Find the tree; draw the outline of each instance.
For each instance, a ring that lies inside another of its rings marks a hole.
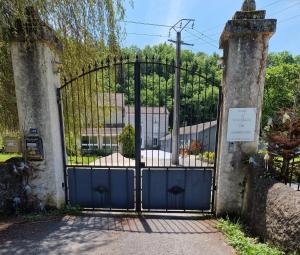
[[[124,157],[130,158],[134,158],[135,156],[135,131],[132,125],[128,124],[130,125],[125,126],[122,132],[119,136],[119,140],[122,146],[122,153]]]
[[[300,99],[299,88],[299,82],[300,66],[299,57],[295,57],[287,52],[283,52],[279,53],[271,53],[268,58],[268,64],[266,73],[265,92],[264,96],[263,115],[263,126],[265,126],[269,117],[275,117],[277,111],[282,108],[292,108],[293,106],[295,97]]]
[[[62,63],[61,70],[62,77],[70,74],[74,74],[82,69],[82,67],[88,63],[94,63],[95,59],[107,56],[109,53],[113,55],[119,53],[119,43],[122,33],[119,22],[123,20],[125,12],[123,0],[94,0],[78,1],[62,0],[58,1],[54,0],[1,0],[0,5],[0,50],[1,54],[0,83],[1,98],[6,100],[0,100],[0,129],[15,129],[18,124],[15,99],[12,67],[10,59],[9,45],[4,42],[7,29],[15,28],[17,19],[23,23],[27,20],[26,7],[31,6],[37,11],[43,21],[52,26],[63,45],[64,50],[60,57]]]
[[[17,115],[18,117],[16,102],[15,92],[13,80],[13,75],[11,67],[11,59],[9,54],[7,50],[8,46],[7,42],[0,42],[0,100],[0,133],[4,134],[7,130],[14,131],[18,130],[18,120]]]

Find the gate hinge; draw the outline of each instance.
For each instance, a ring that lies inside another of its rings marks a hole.
[[[214,185],[213,190],[216,191],[217,189],[217,185]]]

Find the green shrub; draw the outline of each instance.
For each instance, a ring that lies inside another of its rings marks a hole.
[[[128,124],[130,125],[125,126],[122,132],[119,137],[119,142],[121,143],[122,147],[122,153],[124,157],[130,158],[134,158],[135,156],[135,131],[132,125]]]
[[[102,149],[98,149],[94,151],[94,155],[100,156],[103,157],[107,156],[112,154],[113,150],[110,148],[100,148]]]
[[[75,156],[76,154],[76,150],[72,148],[67,147],[66,150],[67,155],[70,156]]]
[[[203,159],[207,161],[212,162],[215,160],[215,153],[213,152],[209,152],[207,151],[203,153]]]

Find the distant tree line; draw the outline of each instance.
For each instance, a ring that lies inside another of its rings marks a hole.
[[[105,1],[97,0],[81,2],[63,0],[59,1],[33,0],[3,0],[0,4],[1,15],[0,21],[0,132],[18,129],[18,121],[12,68],[8,42],[4,40],[5,29],[14,25],[15,21],[19,19],[24,21],[26,17],[25,6],[31,5],[37,9],[42,19],[53,26],[64,47],[61,57],[61,77],[73,77],[82,72],[84,66],[86,71],[89,63],[93,68],[96,59],[100,63],[109,56],[121,56],[134,60],[137,54],[141,60],[148,59],[148,64],[142,63],[141,68],[141,79],[142,83],[141,100],[143,106],[166,106],[170,113],[170,124],[172,120],[174,75],[173,61],[175,57],[175,50],[173,46],[168,44],[161,44],[154,46],[147,46],[142,49],[134,46],[127,48],[121,49],[119,43],[123,34],[119,22],[123,20],[125,12],[122,0],[111,0]],[[189,125],[214,119],[216,115],[216,108],[218,88],[211,89],[212,84],[220,84],[222,71],[218,67],[217,60],[221,57],[216,54],[209,55],[202,52],[195,53],[188,50],[182,50],[181,91],[181,124]],[[269,116],[273,116],[277,109],[284,107],[294,107],[299,99],[299,74],[300,56],[294,56],[287,52],[269,54],[266,76],[263,115],[263,124],[265,124]],[[120,72],[113,78],[113,72],[109,75],[112,82],[112,91],[134,95],[134,85],[133,66],[126,71]],[[126,96],[126,104],[134,105],[134,96]],[[80,100],[77,104],[82,105],[84,100]],[[91,89],[96,90],[95,84]],[[108,75],[103,79],[107,81]],[[156,63],[152,64],[154,58]]]

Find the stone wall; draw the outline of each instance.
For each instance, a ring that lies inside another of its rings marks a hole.
[[[300,252],[300,191],[296,191],[289,187],[272,179],[264,177],[264,172],[265,170],[258,167],[249,167],[246,179],[244,198],[243,216],[254,233],[271,243],[282,248],[287,251],[296,251]]]

